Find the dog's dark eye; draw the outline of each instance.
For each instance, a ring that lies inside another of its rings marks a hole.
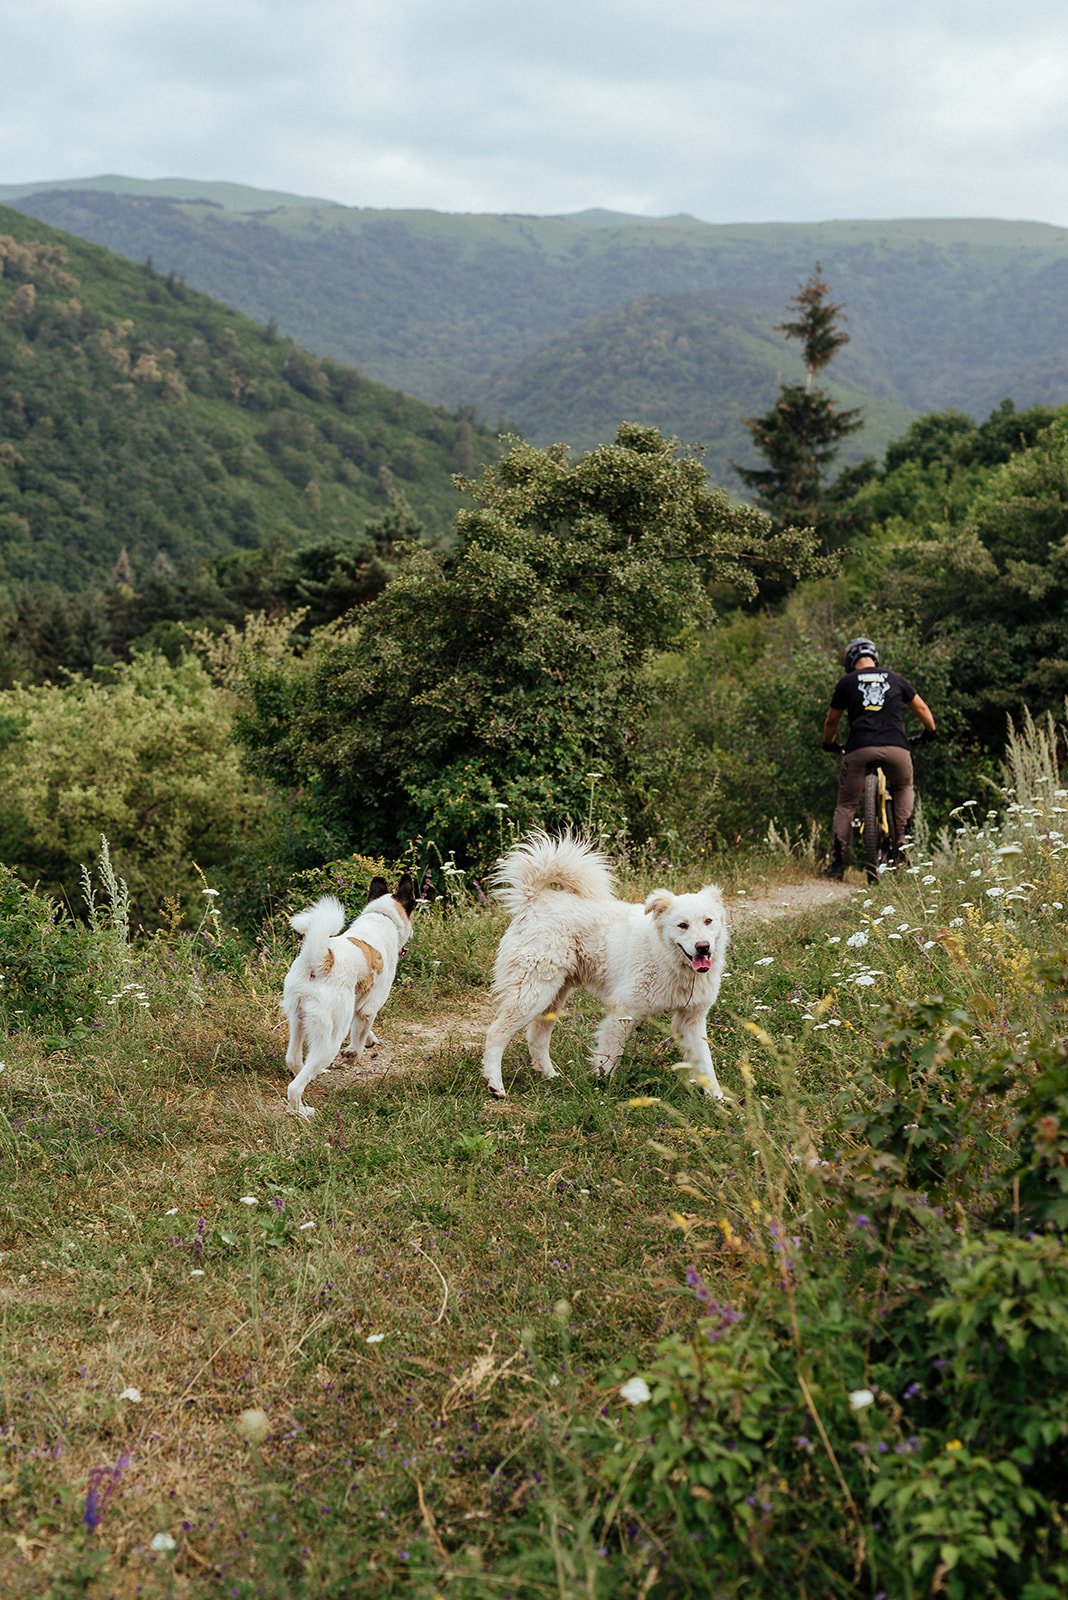
[[[685,921],[678,923],[678,927],[680,931],[686,931],[689,927],[689,923]]]
[[[705,926],[712,926],[712,918],[705,918]]]

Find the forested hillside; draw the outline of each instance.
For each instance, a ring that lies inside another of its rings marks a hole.
[[[650,220],[595,212],[570,217],[468,216],[360,210],[221,185],[153,184],[113,179],[5,192],[20,208],[187,280],[279,326],[319,353],[358,362],[366,372],[437,403],[475,405],[490,421],[509,420],[535,442],[608,439],[621,415],[711,444],[706,460],[715,476],[730,482],[729,459],[744,459],[748,441],[737,414],[724,421],[725,373],[745,361],[754,410],[768,404],[788,363],[773,357],[774,327],[790,291],[818,260],[849,314],[852,343],[838,366],[837,381],[866,404],[868,430],[849,443],[843,460],[879,454],[913,413],[955,407],[980,417],[1009,395],[1020,405],[1060,402],[1068,382],[1068,233],[1045,225],[978,221],[913,221],[717,226],[684,217]],[[664,360],[651,360],[647,348],[651,315],[665,330]],[[613,387],[625,394],[628,406],[611,409]]]
[[[12,211],[0,212],[0,588],[10,597],[21,585],[46,581],[71,590],[111,578],[123,582],[187,571],[207,560],[273,547],[288,551],[311,542],[360,547],[369,524],[418,522],[432,538],[444,534],[454,507],[453,471],[470,471],[494,452],[494,441],[465,418],[429,407],[367,380],[356,368],[320,358],[150,266],[138,266]]]

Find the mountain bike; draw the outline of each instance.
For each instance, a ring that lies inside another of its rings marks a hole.
[[[905,863],[905,854],[899,843],[899,833],[894,800],[885,771],[877,761],[872,761],[867,767],[857,822],[861,837],[861,850],[867,881],[871,884],[877,883],[882,873]],[[910,752],[926,740],[921,733],[908,739]]]

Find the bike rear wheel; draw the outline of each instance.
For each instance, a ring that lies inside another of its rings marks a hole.
[[[893,795],[886,785],[885,776],[878,767],[866,774],[863,796],[863,820],[862,833],[864,864],[868,883],[878,883],[881,870],[898,864],[897,829]]]
[[[879,879],[879,846],[880,824],[879,788],[877,771],[869,771],[866,776],[863,793],[862,832],[863,861],[868,883],[876,883]]]

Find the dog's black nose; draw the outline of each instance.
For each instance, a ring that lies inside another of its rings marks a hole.
[[[704,956],[710,954],[711,947],[709,942],[698,942],[695,946],[695,954]]]

